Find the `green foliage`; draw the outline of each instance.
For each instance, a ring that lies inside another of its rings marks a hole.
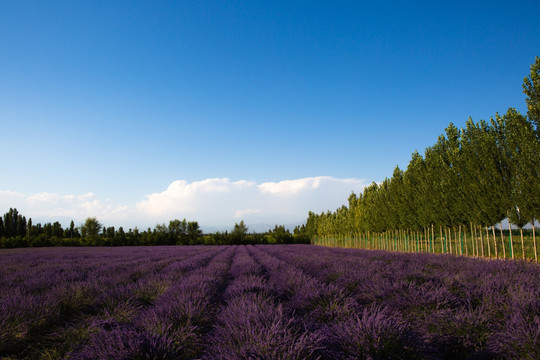
[[[233,244],[239,244],[243,243],[246,237],[248,230],[247,226],[245,225],[243,220],[239,223],[235,223],[234,227],[229,236]]]
[[[91,243],[95,241],[101,231],[102,225],[97,219],[96,217],[89,217],[81,227],[81,233],[83,238],[84,238]]]
[[[540,57],[537,56],[535,59],[535,63],[531,65],[530,73],[529,77],[525,77],[523,85],[523,91],[527,97],[526,100],[528,112],[527,114],[530,122],[534,124],[536,128],[536,132],[540,135]]]
[[[269,238],[268,243],[277,244],[281,244],[292,243],[294,239],[293,235],[292,235],[288,229],[286,229],[284,225],[276,225],[273,230],[269,231],[268,236],[269,234]]]
[[[236,224],[231,232],[218,232],[211,234],[203,234],[198,222],[176,219],[169,221],[169,224],[157,224],[154,229],[149,228],[145,231],[141,231],[137,228],[124,231],[123,227],[105,227],[94,217],[87,218],[84,224],[80,226],[81,233],[72,220],[69,228],[63,229],[59,222],[33,225],[31,218],[26,223],[26,218],[18,213],[17,209],[10,209],[0,220],[0,248],[63,246],[122,246],[145,245],[215,245],[238,244],[261,244],[272,243],[276,244],[295,243],[310,243],[310,238],[304,225],[300,226],[295,229],[294,235],[282,225],[276,225],[273,230],[263,233],[249,233],[244,221]],[[6,219],[10,225],[11,230],[16,222],[19,229],[15,236],[8,236],[4,226]]]

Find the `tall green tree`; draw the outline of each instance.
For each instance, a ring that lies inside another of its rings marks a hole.
[[[189,243],[188,236],[188,224],[185,218],[181,221],[177,219],[169,221],[168,230],[169,235],[173,238],[173,243],[180,245]]]
[[[413,154],[406,171],[403,176],[403,180],[407,199],[409,199],[409,208],[411,212],[409,216],[409,222],[413,222],[416,221],[420,228],[429,228],[432,224],[430,214],[430,208],[428,203],[429,195],[429,180],[424,159],[416,150]]]
[[[444,192],[448,192],[448,179],[446,175],[447,171],[444,160],[445,153],[444,146],[444,137],[440,136],[437,143],[433,146],[426,149],[425,153],[426,177],[425,179],[427,191],[427,201],[428,213],[431,224],[439,226],[447,226],[447,221],[448,205],[446,201],[447,196],[443,196]]]
[[[75,225],[73,220],[71,220],[70,225],[69,232],[69,236],[70,238],[74,238],[75,236]]]
[[[411,209],[411,200],[406,191],[403,177],[404,173],[397,165],[394,170],[393,175],[388,185],[388,197],[387,195],[389,215],[388,216],[388,227],[384,230],[391,229],[408,228],[411,224],[411,218],[413,214],[408,211]]]
[[[12,229],[16,229],[16,218],[18,214],[17,209],[10,208],[8,212],[4,214],[4,233],[6,237],[10,237],[14,236],[14,230]]]
[[[365,215],[365,231],[379,231],[381,218],[380,220],[379,212],[381,208],[379,198],[379,185],[373,181],[370,185],[364,188]]]
[[[506,143],[511,160],[511,201],[509,211],[509,217],[513,224],[517,225],[521,230],[525,224],[530,223],[534,224],[540,205],[540,150],[539,141],[535,134],[533,124],[524,116],[511,107],[504,116],[506,123]]]
[[[197,221],[191,221],[187,223],[187,237],[190,245],[191,244],[197,244],[200,240],[203,234]]]
[[[526,100],[527,108],[528,110],[527,115],[530,121],[534,124],[536,128],[537,136],[540,136],[540,57],[536,56],[535,61],[531,66],[529,76],[524,78],[523,91],[527,97]]]

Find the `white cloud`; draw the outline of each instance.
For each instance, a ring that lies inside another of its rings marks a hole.
[[[146,199],[136,204],[137,209],[151,216],[156,216],[179,213],[191,213],[198,212],[203,204],[214,207],[218,204],[213,200],[225,198],[231,198],[233,193],[244,192],[254,187],[255,183],[243,180],[232,182],[226,178],[213,178],[189,183],[184,180],[177,180],[170,184],[166,190],[160,193],[146,195]]]
[[[261,213],[264,211],[260,209],[246,209],[242,210],[236,210],[233,216],[235,218],[242,218],[248,215],[251,215]]]
[[[72,219],[78,222],[82,222],[85,218],[96,215],[99,219],[108,224],[125,219],[129,213],[129,207],[117,204],[108,199],[104,200],[92,193],[77,195],[63,195],[55,193],[44,192],[28,195],[7,191],[0,191],[0,205],[5,204],[5,212],[10,207],[17,208],[20,213],[35,220],[42,222],[57,221],[64,222],[68,219]]]
[[[191,182],[177,180],[173,182],[163,191],[146,195],[139,201],[131,205],[120,204],[110,199],[104,199],[92,193],[78,195],[43,192],[28,195],[10,191],[0,191],[0,211],[6,211],[11,207],[16,207],[21,214],[41,222],[58,220],[64,223],[72,219],[79,223],[87,217],[95,216],[108,226],[117,226],[146,228],[176,218],[198,221],[202,226],[218,226],[230,227],[239,220],[243,220],[247,223],[287,224],[303,222],[306,218],[308,211],[318,212],[335,209],[346,203],[348,195],[353,191],[357,193],[370,183],[361,179],[342,179],[330,177],[312,177],[308,178],[259,183],[245,180],[233,181],[226,178],[214,178]]]
[[[35,194],[27,198],[28,203],[42,203],[57,204],[61,197],[60,195],[53,193],[42,192],[42,193]]]
[[[225,225],[234,223],[237,219],[244,219],[248,223],[264,222],[269,223],[295,223],[305,220],[309,211],[321,212],[327,210],[332,210],[346,203],[348,195],[353,191],[359,192],[369,183],[361,179],[341,179],[330,177],[313,177],[299,179],[260,183],[242,180],[233,182],[226,178],[217,178],[189,183],[185,181],[175,181],[163,192],[147,195],[145,199],[137,203],[136,207],[138,212],[152,218],[187,218],[196,220],[205,225]]]
[[[11,207],[15,207],[10,204],[14,204],[14,205],[18,203],[25,198],[25,195],[21,193],[13,191],[5,190],[0,190],[0,204],[6,204],[6,206]],[[10,209],[5,209],[8,210]]]
[[[333,179],[328,177],[314,177],[310,178],[306,178],[293,180],[285,180],[278,182],[269,182],[263,183],[258,186],[262,193],[269,193],[275,195],[293,195],[298,193],[302,191],[311,190],[317,189],[321,183],[321,179]]]

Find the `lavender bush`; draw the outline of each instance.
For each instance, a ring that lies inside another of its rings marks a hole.
[[[90,248],[0,250],[0,358],[15,359],[395,359],[540,359],[540,269],[538,265],[516,261],[489,261],[444,255],[412,254],[294,245],[258,246]]]

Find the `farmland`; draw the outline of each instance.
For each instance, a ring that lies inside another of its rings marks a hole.
[[[485,358],[536,359],[540,351],[540,269],[537,265],[518,261],[490,261],[444,255],[410,254],[298,245],[234,246],[183,246],[100,248],[49,248],[1,250],[0,256],[0,355],[6,359],[242,359],[249,358],[272,359],[385,358],[430,359]]]

